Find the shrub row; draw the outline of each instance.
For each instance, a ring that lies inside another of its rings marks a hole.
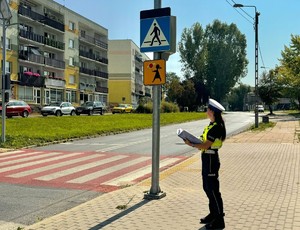
[[[180,111],[178,105],[169,102],[163,101],[160,106],[161,113],[171,113],[178,112]],[[135,111],[137,113],[152,113],[153,111],[153,103],[151,102],[147,102],[147,103],[140,105],[139,105]]]

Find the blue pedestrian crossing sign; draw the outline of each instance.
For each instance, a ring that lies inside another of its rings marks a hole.
[[[152,10],[151,13],[154,12],[154,14],[148,15],[144,16],[146,17],[141,17],[140,28],[140,51],[143,52],[158,52],[169,51],[170,49],[171,30],[170,32],[171,25],[171,20],[169,15],[165,16],[166,15],[160,15],[157,17],[155,17],[155,10]]]

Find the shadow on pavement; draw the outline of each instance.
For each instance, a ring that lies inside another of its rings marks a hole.
[[[88,230],[97,230],[102,228],[125,216],[133,211],[134,211],[139,208],[151,201],[149,200],[142,200],[142,201],[129,208],[118,214],[108,219],[101,223],[100,223],[93,227]]]

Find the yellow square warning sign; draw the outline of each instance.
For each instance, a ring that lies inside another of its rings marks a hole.
[[[144,61],[143,69],[144,77],[144,85],[160,85],[165,84],[166,80],[166,61],[162,59],[158,59],[160,60],[152,60]]]

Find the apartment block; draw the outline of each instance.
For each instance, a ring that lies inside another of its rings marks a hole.
[[[32,105],[43,105],[48,104],[53,101],[66,101],[71,102],[76,105],[89,100],[98,100],[108,104],[108,30],[100,25],[59,4],[52,0],[9,0],[9,6],[13,16],[6,30],[6,72],[10,73],[11,83],[10,98],[23,100]],[[1,60],[3,60],[2,55],[1,51]],[[2,38],[2,30],[0,33]]]
[[[143,62],[150,59],[146,54],[140,52],[139,48],[133,41],[128,39],[123,40],[109,40],[108,45],[109,43],[108,59],[109,57],[109,101],[112,106],[119,103],[126,103],[134,105],[138,105],[138,104],[141,99],[150,98],[152,97],[152,86],[144,86],[143,81]]]

